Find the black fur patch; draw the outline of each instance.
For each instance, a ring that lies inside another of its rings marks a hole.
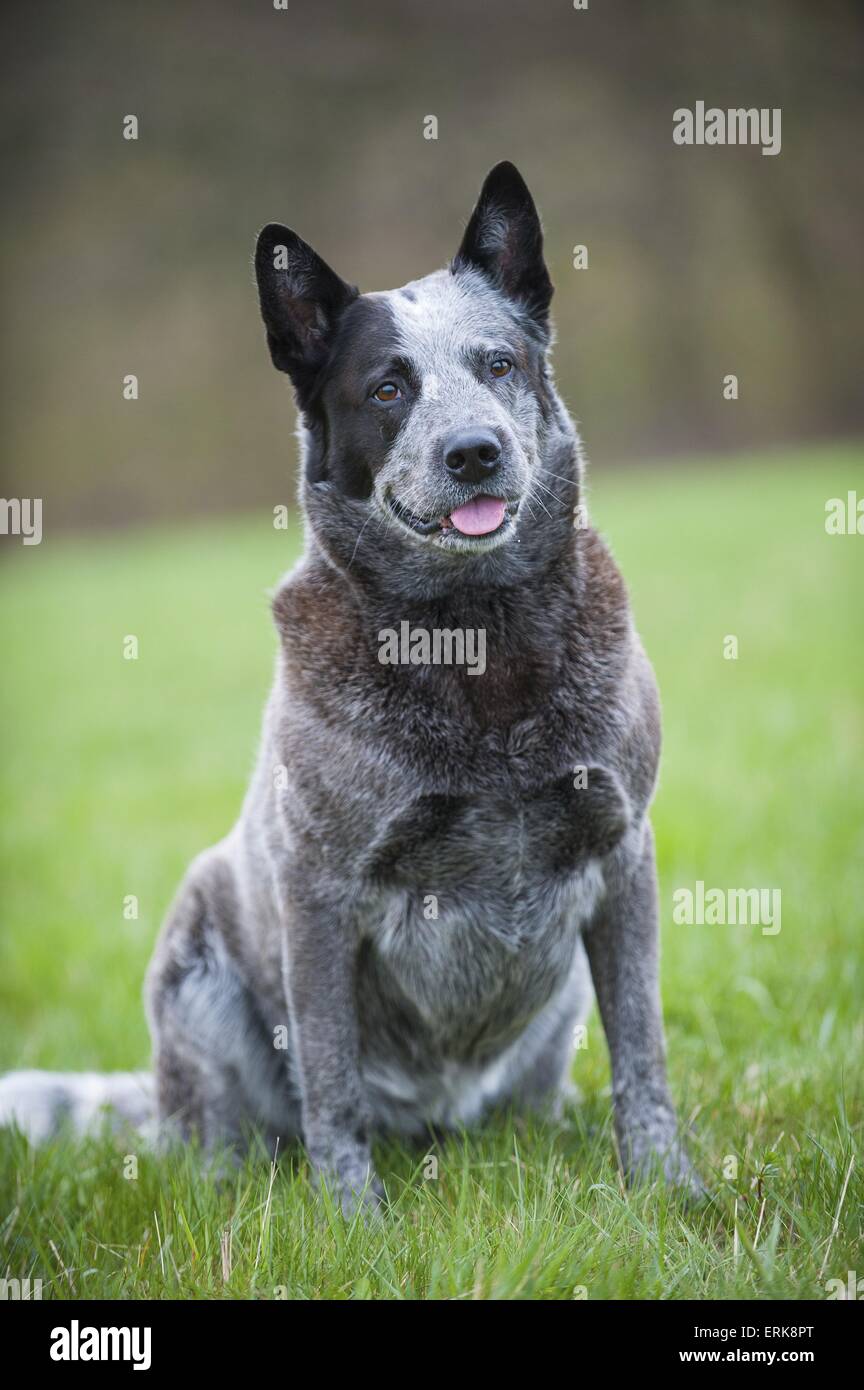
[[[523,306],[537,323],[546,328],[553,287],[544,261],[542,228],[533,199],[519,172],[511,163],[504,161],[495,166],[486,178],[452,268],[456,271],[473,266],[483,272],[500,291]]]
[[[259,235],[256,247],[255,263],[261,309],[273,364],[291,377],[301,406],[308,397],[328,356],[333,330],[341,314],[358,295],[357,288],[344,282],[298,235],[282,224],[267,224]]]
[[[417,384],[412,378],[410,364],[400,358],[396,327],[390,307],[382,301],[365,297],[352,302],[335,329],[327,361],[305,412],[312,436],[307,455],[307,477],[310,482],[328,481],[348,497],[363,498],[370,496],[372,482],[411,407]],[[369,400],[372,393],[383,380],[397,380],[404,394],[399,403],[382,410]]]

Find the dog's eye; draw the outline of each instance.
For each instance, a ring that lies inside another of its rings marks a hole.
[[[401,392],[397,385],[390,381],[383,383],[373,392],[373,398],[383,403],[389,403],[400,398]]]
[[[492,362],[490,368],[491,375],[497,379],[505,377],[512,371],[513,367],[512,361],[505,357],[501,356],[495,358]]]

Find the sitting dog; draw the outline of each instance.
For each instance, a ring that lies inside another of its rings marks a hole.
[[[194,860],[165,923],[147,978],[158,1125],[218,1149],[258,1130],[272,1142],[298,1136],[346,1211],[381,1200],[369,1143],[378,1132],[409,1136],[475,1124],[493,1107],[553,1109],[567,1090],[576,1026],[587,1015],[593,982],[611,1055],[616,1133],[628,1177],[658,1171],[672,1184],[700,1189],[681,1142],[667,1087],[658,975],[658,922],[654,850],[648,814],[660,752],[660,717],[653,673],[634,629],[622,578],[584,513],[581,442],[553,384],[549,362],[551,290],[536,207],[517,169],[502,162],[487,177],[456,257],[448,267],[390,292],[360,294],[284,225],[265,226],[255,252],[260,301],[272,363],[292,381],[300,414],[306,551],[273,600],[281,650],[257,765],[239,821],[224,841]],[[18,1074],[3,1082],[0,1106],[38,1137],[61,1111],[91,1117],[100,1095],[98,1079]],[[142,1120],[152,1104],[145,1077],[105,1079],[105,1100]],[[458,659],[467,633],[483,637],[483,664]]]

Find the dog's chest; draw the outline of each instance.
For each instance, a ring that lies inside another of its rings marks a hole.
[[[373,864],[374,898],[366,928],[381,989],[389,984],[411,1003],[427,1024],[455,1037],[506,1039],[528,1022],[564,982],[570,969],[581,923],[590,916],[603,890],[602,872],[571,820],[574,813],[569,778],[528,797],[512,798],[501,795],[478,797],[425,796],[418,798],[380,833]]]
[[[520,897],[524,889],[569,878],[588,860],[604,853],[611,798],[605,773],[596,768],[586,788],[579,777],[567,772],[530,791],[506,788],[499,791],[456,795],[430,793],[415,796],[377,827],[370,848],[369,876],[380,886],[416,891],[429,885],[429,894],[463,891],[498,890]]]

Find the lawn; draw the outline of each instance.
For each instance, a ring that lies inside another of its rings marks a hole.
[[[311,1193],[303,1154],[291,1149],[274,1175],[260,1158],[219,1189],[199,1176],[191,1153],[159,1158],[104,1138],[31,1152],[19,1135],[0,1134],[0,1276],[42,1278],[44,1296],[118,1298],[825,1298],[827,1281],[861,1272],[864,835],[863,537],[825,534],[825,500],[864,488],[864,452],[850,447],[615,472],[592,480],[592,511],[624,571],[663,696],[666,746],[654,812],[661,880],[663,976],[671,1085],[714,1202],[697,1211],[660,1192],[623,1190],[611,1141],[608,1061],[596,1016],[574,1070],[584,1100],[559,1126],[498,1121],[486,1132],[455,1138],[425,1156],[382,1144],[376,1158],[393,1207],[381,1225],[347,1225]],[[298,533],[274,530],[267,515],[100,537],[54,539],[47,504],[43,545],[16,549],[3,563],[3,933],[0,942],[0,1066],[110,1069],[145,1065],[149,1049],[140,996],[142,975],[164,910],[190,857],[230,827],[244,792],[275,654],[267,591],[297,555]],[[676,925],[671,894],[700,880],[709,886],[780,888],[783,927]],[[138,638],[138,660],[124,659],[126,637]],[[723,657],[726,637],[738,637],[738,659]]]

